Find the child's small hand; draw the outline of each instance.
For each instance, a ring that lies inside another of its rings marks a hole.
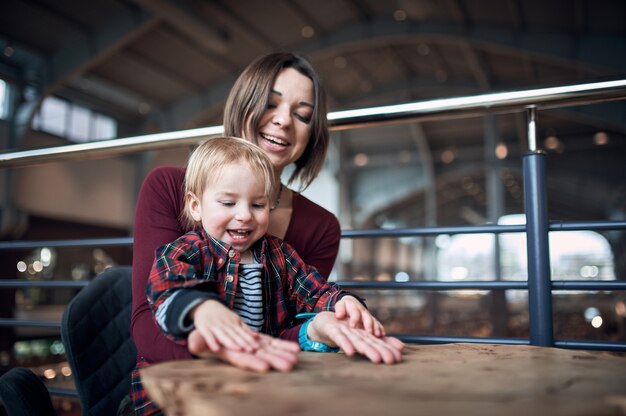
[[[335,306],[335,316],[340,320],[348,318],[350,327],[354,328],[361,327],[371,334],[379,338],[384,337],[385,333],[383,325],[367,310],[367,308],[354,297],[349,295],[341,298]]]
[[[300,346],[294,342],[279,339],[263,334],[258,334],[258,338],[259,348],[252,352],[240,351],[236,351],[224,348],[219,351],[214,353],[209,350],[204,338],[200,334],[196,328],[188,335],[188,350],[197,357],[219,357],[224,361],[234,366],[239,368],[263,373],[271,370],[275,370],[283,372],[291,371],[297,363],[300,350]]]
[[[207,345],[212,352],[216,353],[220,351],[222,347],[235,351],[252,352],[259,348],[258,338],[259,334],[250,329],[241,319],[237,314],[218,301],[214,300],[206,300],[191,311],[190,316],[193,319],[195,327],[199,333],[204,339]]]
[[[392,337],[377,337],[370,333],[364,329],[351,327],[346,320],[339,320],[334,313],[325,311],[317,314],[310,323],[307,329],[307,334],[309,339],[323,343],[331,347],[340,347],[347,356],[352,356],[357,353],[363,355],[373,362],[378,363],[392,364],[399,363],[402,359],[402,351],[405,345],[399,340]]]

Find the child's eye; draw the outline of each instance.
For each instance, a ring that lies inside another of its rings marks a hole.
[[[225,206],[234,206],[235,204],[234,202],[230,201],[219,201],[219,203]]]
[[[263,209],[267,206],[266,205],[265,203],[254,203],[256,204],[252,204],[253,208],[258,209]]]

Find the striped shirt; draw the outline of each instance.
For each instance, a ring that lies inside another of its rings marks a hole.
[[[239,273],[239,283],[236,290],[234,304],[233,308],[247,325],[255,331],[260,332],[263,324],[263,308],[262,285],[262,272],[263,268],[262,264],[257,263],[253,264],[240,264]]]

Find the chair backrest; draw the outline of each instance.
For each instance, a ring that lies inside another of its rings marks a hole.
[[[72,373],[81,404],[83,415],[115,415],[121,400],[130,392],[130,376],[136,360],[136,348],[130,335],[131,301],[132,276],[130,267],[114,267],[106,270],[94,278],[92,282],[78,293],[67,306],[63,315],[61,333],[66,354]]]
[[[11,369],[0,377],[0,398],[1,398],[8,416],[29,416],[33,415],[46,416],[56,416],[48,391],[45,385],[39,377],[29,369],[21,367],[16,367]]]

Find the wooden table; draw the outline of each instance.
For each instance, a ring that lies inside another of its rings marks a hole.
[[[299,363],[295,370],[286,374],[275,372],[260,374],[244,371],[211,359],[165,362],[142,369],[141,373],[149,395],[170,415],[320,416],[341,415],[345,416],[390,415],[532,415],[626,415],[626,358],[608,354],[540,347],[481,344],[448,344],[444,345],[407,345],[402,363],[390,366],[373,364],[360,357],[349,358],[342,354],[301,353]]]

